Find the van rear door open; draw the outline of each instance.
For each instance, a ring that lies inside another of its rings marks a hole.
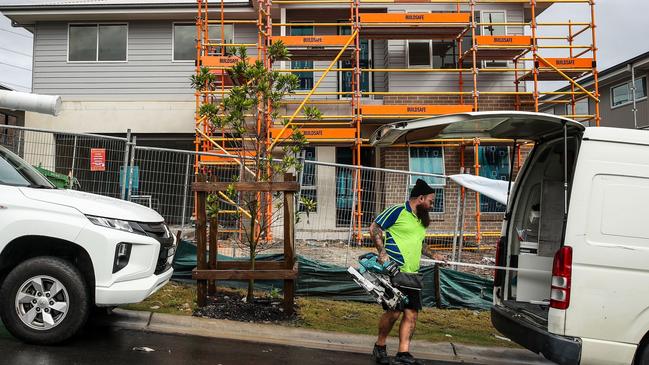
[[[581,134],[586,127],[575,121],[558,116],[548,114],[511,111],[513,112],[481,112],[454,114],[388,124],[377,129],[370,138],[370,143],[377,147],[387,147],[396,143],[402,144],[422,142],[432,139],[481,138],[488,138],[526,140],[537,142],[556,136],[562,135],[565,124],[568,135]]]
[[[533,141],[536,146],[518,177],[515,189],[510,195],[506,216],[512,224],[505,220],[503,238],[499,244],[497,263],[501,266],[508,266],[522,271],[498,270],[495,280],[495,297],[501,301],[506,301],[509,306],[529,316],[531,321],[547,328],[547,309],[550,297],[552,259],[562,243],[564,215],[567,203],[568,178],[572,173],[572,165],[577,154],[580,139],[586,127],[572,120],[553,115],[527,112],[478,112],[449,115],[397,123],[386,125],[376,131],[370,140],[373,145],[379,147],[405,143],[416,143],[432,139],[487,138]],[[519,204],[515,204],[518,200],[511,200],[516,194],[524,195]],[[526,179],[522,179],[530,171],[534,172]],[[536,164],[536,168],[529,167]]]

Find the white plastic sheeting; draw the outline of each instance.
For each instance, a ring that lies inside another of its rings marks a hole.
[[[62,103],[60,96],[42,95],[12,91],[0,90],[0,108],[12,110],[21,110],[53,115],[55,116],[59,114],[61,109]]]
[[[466,188],[479,193],[495,200],[503,205],[507,205],[509,181],[489,179],[485,177],[468,174],[458,174],[447,176],[453,181]]]

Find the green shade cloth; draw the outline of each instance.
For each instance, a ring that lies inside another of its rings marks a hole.
[[[325,297],[329,299],[368,302],[374,301],[366,292],[355,283],[345,267],[325,264],[298,255],[298,264],[299,272],[296,287],[296,296],[308,296]],[[492,295],[493,281],[476,275],[458,272],[450,269],[440,268],[440,295],[441,299],[440,308],[486,310],[490,308],[492,301]],[[194,282],[191,277],[191,273],[196,264],[196,246],[188,241],[181,240],[178,247],[174,261],[174,269],[173,280],[185,282]],[[434,266],[426,266],[419,269],[424,278],[424,288],[422,292],[423,305],[430,307],[436,306],[435,295]],[[279,280],[260,281],[256,279],[255,284],[256,290],[269,290],[283,287],[283,281]],[[247,288],[247,281],[218,281],[218,285],[234,288]],[[281,261],[283,257],[282,253],[274,255],[261,255],[256,258],[260,261]],[[233,257],[218,255],[218,261],[233,261]]]

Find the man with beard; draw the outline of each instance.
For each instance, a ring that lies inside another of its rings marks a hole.
[[[421,364],[409,352],[409,347],[415,328],[418,312],[422,309],[421,292],[421,278],[418,274],[423,243],[425,236],[426,229],[430,222],[429,212],[434,202],[434,191],[423,179],[418,179],[410,194],[410,198],[404,204],[390,207],[378,215],[370,227],[370,235],[379,253],[379,262],[394,261],[399,267],[399,274],[393,278],[393,284],[409,282],[398,287],[408,298],[408,303],[400,310],[391,310],[384,305],[385,312],[380,319],[379,324],[378,338],[374,347],[372,356],[378,364],[390,364],[386,348],[386,340],[393,326],[403,311],[403,316],[399,329],[399,349],[391,364]]]

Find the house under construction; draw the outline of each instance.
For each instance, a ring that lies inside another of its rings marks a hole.
[[[301,89],[283,101],[276,124],[268,117],[258,117],[257,125],[270,146],[281,145],[295,124],[310,141],[305,153],[306,160],[449,175],[462,171],[497,179],[508,179],[511,163],[517,168],[525,157],[525,141],[481,140],[477,139],[435,140],[377,149],[368,144],[370,134],[383,124],[452,113],[499,110],[540,111],[542,100],[568,105],[569,117],[597,127],[600,123],[597,84],[594,0],[411,0],[252,0],[248,7],[225,0],[216,1],[198,0],[196,21],[197,55],[196,69],[207,67],[219,77],[217,84],[196,93],[196,109],[206,103],[217,103],[233,84],[226,71],[236,60],[228,51],[229,47],[246,47],[249,55],[276,71],[296,73]],[[367,186],[380,183],[361,176],[360,170],[306,168],[302,191],[318,204],[311,217],[330,232],[351,230],[356,240],[362,240],[371,221],[383,207],[404,202],[403,186],[394,187],[384,181],[380,198]],[[474,218],[465,222],[465,231],[477,245],[498,236],[504,206],[473,193],[469,196],[465,213]],[[442,237],[453,230],[458,194],[466,193],[442,179],[426,178],[437,190],[435,206],[431,214],[436,222],[434,234]],[[237,136],[214,128],[196,113],[196,150],[238,154],[230,141]],[[572,22],[568,13],[563,21],[541,22],[537,17],[553,3],[579,3],[590,16],[590,22]],[[281,40],[292,55],[289,59],[270,64],[267,59],[267,47]],[[206,157],[196,160],[196,172],[214,164],[226,169],[235,163],[225,158]],[[595,106],[593,115],[576,115],[575,104],[588,97]],[[570,86],[566,91],[550,92],[543,85],[548,81],[564,81]],[[310,120],[303,113],[306,106],[317,106],[322,113],[322,119]],[[591,75],[595,81],[589,89],[580,85],[579,79]],[[389,189],[398,189],[400,193],[389,195]],[[414,176],[406,184],[414,184]],[[333,183],[337,188],[325,188]]]

